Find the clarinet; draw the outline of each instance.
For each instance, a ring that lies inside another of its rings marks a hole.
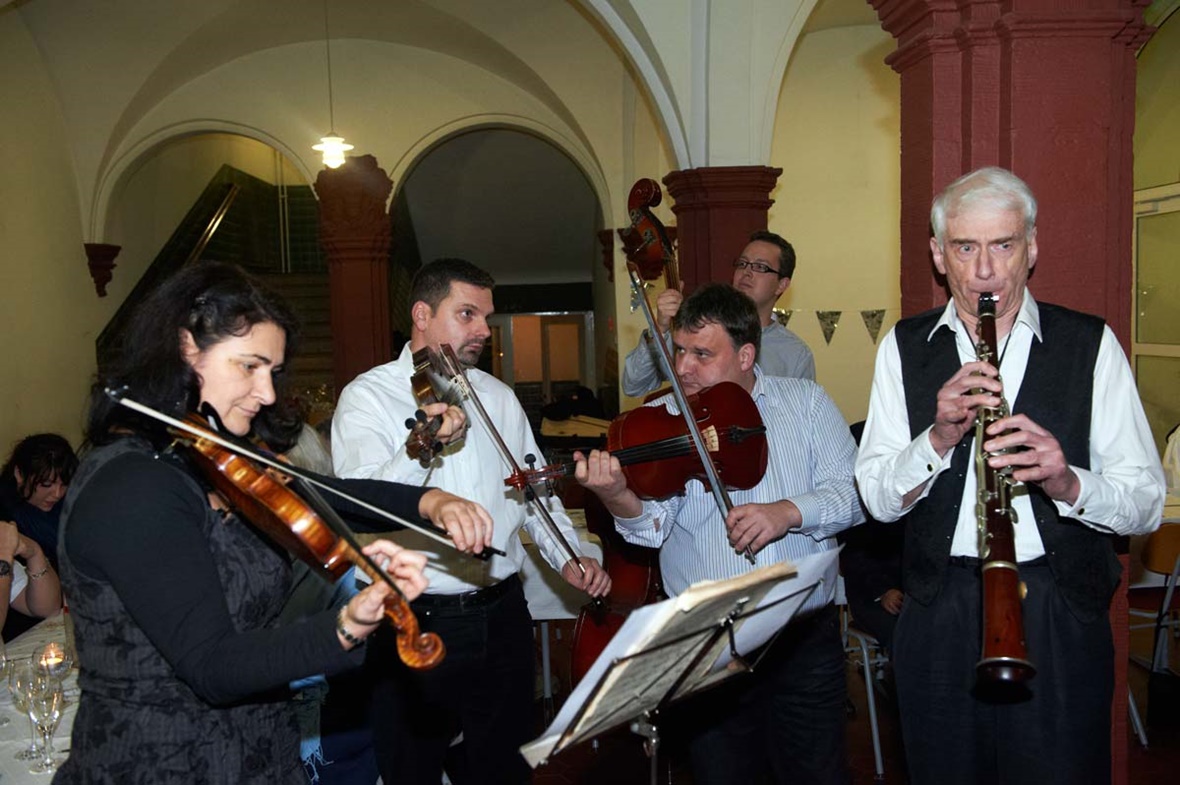
[[[982,407],[978,410],[975,427],[975,464],[977,484],[976,512],[982,588],[982,656],[976,667],[977,675],[981,682],[1008,684],[1022,683],[1032,678],[1037,671],[1027,657],[1021,603],[1027,591],[1019,576],[1015,553],[1014,528],[1017,518],[1011,503],[1011,491],[1014,484],[1011,466],[996,471],[988,463],[989,454],[981,447],[988,436],[985,431],[993,423],[1010,414],[1008,405],[1002,394],[999,407]],[[977,359],[997,367],[996,358],[995,294],[989,292],[979,295]]]

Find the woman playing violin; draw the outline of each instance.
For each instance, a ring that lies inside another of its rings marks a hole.
[[[284,627],[274,624],[290,585],[291,557],[232,512],[202,481],[188,457],[155,421],[122,407],[102,392],[105,387],[121,388],[128,397],[178,419],[200,409],[235,437],[260,437],[277,451],[289,446],[300,425],[284,405],[279,390],[296,325],[288,308],[237,267],[201,262],[175,274],[141,304],[127,332],[122,355],[91,396],[87,437],[91,446],[71,484],[65,503],[59,552],[63,581],[75,627],[82,694],[72,736],[72,751],[54,782],[249,783],[304,782],[294,714],[284,688],[289,681],[318,673],[335,673],[360,663],[364,651],[355,649],[380,623],[391,587],[379,580],[337,611],[325,611]],[[348,489],[406,518],[424,517],[447,529],[458,546],[480,551],[490,537],[490,520],[479,506],[440,491],[388,483],[352,484]],[[407,599],[417,597],[426,586],[423,556],[381,539],[363,550],[381,564]]]

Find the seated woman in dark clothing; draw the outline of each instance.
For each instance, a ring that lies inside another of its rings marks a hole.
[[[21,534],[36,541],[55,569],[57,568],[57,542],[61,503],[78,464],[78,460],[69,442],[57,433],[42,433],[26,437],[17,443],[0,472],[0,518],[15,522]]]
[[[59,556],[76,637],[81,695],[72,733],[71,753],[53,781],[57,785],[86,782],[188,783],[307,783],[299,755],[299,733],[287,683],[317,673],[335,674],[363,661],[362,642],[381,622],[392,588],[378,580],[336,610],[316,612],[292,624],[277,620],[291,587],[291,556],[233,512],[194,467],[194,457],[152,418],[121,406],[103,392],[108,387],[176,419],[203,410],[233,437],[260,436],[276,452],[288,448],[301,423],[287,411],[282,382],[295,328],[293,316],[283,303],[237,267],[204,262],[184,268],[142,301],[125,335],[121,356],[92,392],[87,431],[89,448],[68,491],[62,517]],[[482,507],[434,489],[381,482],[335,481],[353,493],[406,519],[424,518],[448,532],[459,547],[479,551],[490,541],[490,520]],[[415,599],[425,587],[423,556],[378,539],[363,551],[384,564],[405,598]]]
[[[63,497],[78,465],[78,460],[69,442],[57,433],[42,433],[29,436],[19,441],[0,470],[0,521],[12,521],[20,537],[37,546],[36,552],[48,559],[48,574],[41,565],[29,562],[32,551],[29,543],[12,540],[12,548],[0,549],[0,562],[8,561],[13,571],[13,593],[2,623],[3,640],[10,640],[61,608],[60,587],[57,576],[57,538]],[[30,591],[27,595],[17,596],[26,585]],[[33,582],[26,583],[25,574],[33,578]],[[0,563],[0,574],[5,570]]]

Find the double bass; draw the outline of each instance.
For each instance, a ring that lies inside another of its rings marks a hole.
[[[760,482],[766,470],[768,457],[765,429],[755,404],[739,385],[725,382],[689,398],[677,378],[671,355],[658,327],[642,281],[663,276],[668,287],[680,288],[675,255],[663,226],[650,210],[661,202],[660,186],[654,180],[642,179],[632,187],[627,204],[633,227],[622,234],[634,300],[642,309],[665,376],[669,379],[679,415],[672,415],[653,407],[640,407],[617,417],[609,429],[607,449],[624,463],[629,487],[642,498],[664,498],[682,490],[689,479],[698,479],[711,491],[724,519],[733,506],[726,489],[748,489]],[[572,653],[572,679],[579,680],[636,605],[613,608],[608,615],[584,608],[576,622]],[[548,467],[553,473],[570,474],[571,468]],[[743,554],[752,565],[756,560],[748,546]],[[676,420],[676,426],[669,432],[666,420]],[[645,600],[657,599],[648,590]]]

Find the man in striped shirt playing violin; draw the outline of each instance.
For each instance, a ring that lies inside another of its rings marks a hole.
[[[598,494],[614,517],[618,531],[631,543],[658,548],[665,589],[674,596],[698,581],[734,577],[756,568],[743,555],[749,547],[759,566],[836,549],[835,534],[863,520],[852,476],[856,448],[843,417],[823,388],[809,380],[764,376],[756,361],[762,329],[753,301],[728,285],[708,284],[688,296],[672,321],[675,367],[687,397],[726,380],[740,385],[753,398],[766,427],[770,455],[764,478],[748,491],[732,491],[733,508],[723,516],[708,487],[691,479],[682,494],[661,501],[643,500],[628,485],[617,458],[600,451],[576,455],[578,481]],[[776,783],[848,783],[844,744],[845,700],[844,658],[833,595],[836,565],[828,576],[766,652],[756,673],[740,676],[731,683],[682,704],[675,716],[687,718],[694,782],[743,783],[758,781],[762,772],[773,771]],[[671,395],[650,403],[675,408]]]

